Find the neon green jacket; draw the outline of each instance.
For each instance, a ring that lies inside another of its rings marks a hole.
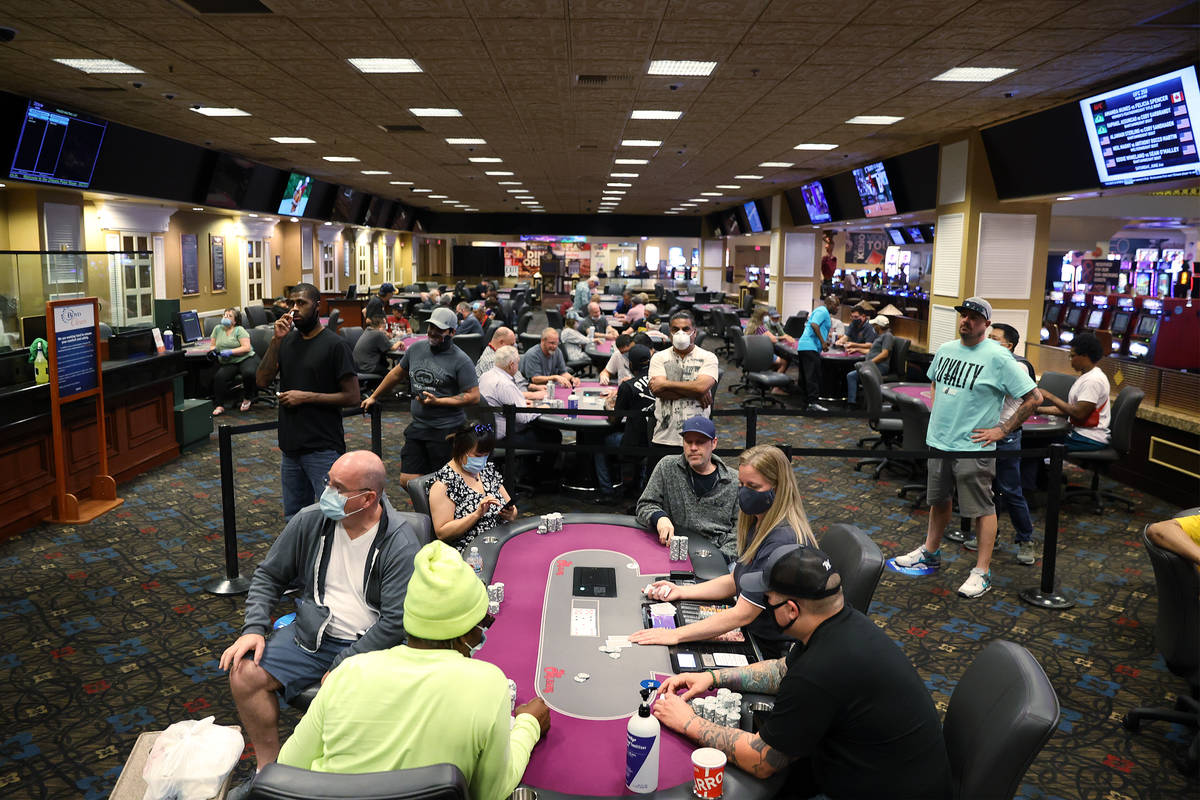
[[[520,714],[510,729],[510,705],[507,680],[501,671],[490,663],[468,659],[456,651],[415,649],[404,645],[351,656],[331,672],[309,709],[279,753],[279,763],[320,772],[359,773],[396,770],[442,763],[456,764],[466,778],[474,800],[505,800],[519,783],[541,731],[533,715]]]

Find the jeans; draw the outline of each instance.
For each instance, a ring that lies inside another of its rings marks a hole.
[[[1007,505],[1008,512],[1015,531],[1014,541],[1018,543],[1032,541],[1033,525],[1028,505],[1023,493],[1020,459],[1015,457],[1001,458],[997,457],[996,461],[994,485],[997,497]],[[1020,451],[1022,444],[1021,430],[1017,431],[996,442],[996,451]]]
[[[314,503],[323,491],[325,478],[333,464],[342,455],[333,449],[303,453],[294,457],[281,452],[281,477],[285,520],[289,519],[303,508]]]
[[[1075,431],[1071,431],[1068,435],[1064,442],[1067,451],[1093,451],[1103,449],[1109,447],[1108,443],[1098,441],[1083,436]]]
[[[857,370],[852,370],[846,373],[847,393],[847,405],[854,406],[856,402],[859,385],[859,376]]]
[[[594,456],[597,485],[599,491],[607,493],[612,491],[613,484],[608,467],[608,458],[606,454],[599,453]],[[619,447],[623,436],[623,431],[617,431],[608,434],[603,441],[606,446]],[[619,465],[618,467],[618,478],[622,477]]]

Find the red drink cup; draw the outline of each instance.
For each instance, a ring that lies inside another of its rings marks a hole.
[[[693,792],[694,796],[708,800],[715,800],[722,797],[724,773],[727,759],[724,753],[714,748],[700,748],[692,752],[693,777]]]

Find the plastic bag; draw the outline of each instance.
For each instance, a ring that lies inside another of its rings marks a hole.
[[[225,779],[239,760],[245,745],[242,734],[229,727],[215,725],[213,715],[200,720],[186,720],[172,724],[160,734],[152,747],[142,774],[147,786],[142,800],[207,800],[218,794]]]

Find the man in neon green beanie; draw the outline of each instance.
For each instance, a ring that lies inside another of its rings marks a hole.
[[[493,620],[487,613],[488,598],[485,587],[455,549],[436,540],[418,551],[404,604],[407,644],[388,649],[355,655],[331,672],[309,709],[279,753],[279,763],[321,772],[356,773],[396,770],[449,762],[457,765],[467,779],[474,800],[504,800],[520,782],[534,745],[549,728],[549,711],[541,697],[516,708],[510,732],[508,680],[496,666],[469,658],[486,640],[486,630]]]

